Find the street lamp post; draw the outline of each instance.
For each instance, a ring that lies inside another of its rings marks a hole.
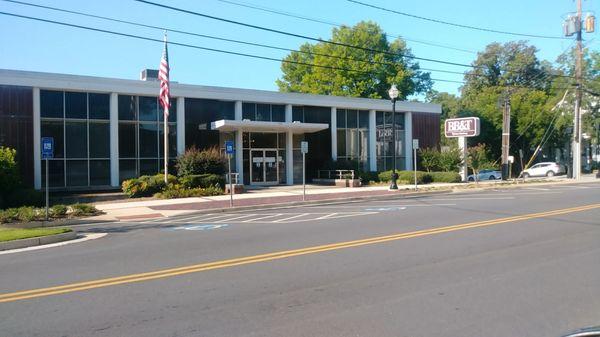
[[[392,129],[393,151],[393,165],[391,181],[390,190],[398,190],[397,181],[398,176],[396,172],[396,155],[397,151],[396,146],[397,145],[396,138],[396,123],[395,106],[396,100],[398,97],[399,91],[394,83],[388,92],[390,98],[392,101]]]

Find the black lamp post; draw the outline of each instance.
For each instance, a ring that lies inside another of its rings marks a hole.
[[[396,155],[397,151],[396,146],[397,142],[396,141],[396,124],[395,105],[397,97],[398,99],[399,91],[394,83],[388,92],[390,98],[392,101],[392,129],[393,151],[393,165],[391,181],[390,190],[398,190],[397,182],[398,176],[396,172]]]

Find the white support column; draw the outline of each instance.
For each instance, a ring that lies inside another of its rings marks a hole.
[[[177,97],[177,110],[176,119],[177,123],[176,125],[177,133],[176,131],[177,139],[177,154],[182,155],[185,151],[186,146],[185,141],[185,97]]]
[[[40,89],[34,86],[33,91],[33,144],[34,172],[34,189],[40,190],[42,186],[41,153],[41,118],[40,95]]]
[[[119,144],[118,121],[118,93],[110,93],[109,114],[110,124],[109,128],[110,138],[110,158],[111,186],[115,187],[119,187]]]
[[[293,172],[293,134],[291,131],[287,131],[286,136],[286,161],[285,165],[286,169],[286,185],[294,185]],[[293,116],[293,110],[292,105],[288,104],[285,107],[285,122],[292,122]]]
[[[369,138],[368,145],[369,167],[369,171],[377,171],[376,145],[376,110],[370,110],[369,113],[369,134],[368,132]]]
[[[337,108],[332,106],[331,111],[331,128],[330,126],[331,132],[331,159],[335,161],[337,160]]]
[[[243,130],[239,130],[235,132],[235,163],[236,171],[238,174],[239,183],[243,184],[244,179],[243,174],[244,176],[243,163]],[[242,120],[242,101],[236,101],[234,108],[234,116],[235,120],[240,121]]]
[[[459,173],[463,182],[467,181],[468,172],[467,159],[467,137],[458,137],[458,145],[463,163],[460,167],[459,169]]]
[[[405,136],[405,140],[404,138],[405,146],[405,170],[413,170],[413,161],[412,138],[413,138],[412,131],[412,112],[404,112]]]

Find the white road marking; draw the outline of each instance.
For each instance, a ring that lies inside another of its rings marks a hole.
[[[242,222],[242,223],[257,222],[258,220],[262,220],[265,219],[280,216],[285,214],[283,213],[278,213],[276,214],[272,214],[264,216],[262,216],[255,218],[243,221]]]
[[[526,187],[528,188],[523,188],[529,190],[545,191],[549,191],[551,189],[546,188],[542,188],[530,187]]]
[[[279,223],[288,221],[292,219],[295,219],[308,215],[312,214],[310,213],[302,213],[297,215],[289,217],[276,220],[272,221],[274,223]]]

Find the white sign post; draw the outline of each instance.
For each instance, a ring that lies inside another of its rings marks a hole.
[[[234,142],[232,141],[226,141],[225,144],[225,151],[228,157],[228,174],[230,194],[230,207],[233,207],[233,189],[231,169],[231,163],[232,155],[234,152]]]
[[[445,120],[444,126],[445,136],[448,138],[458,138],[458,144],[463,162],[459,172],[463,181],[467,181],[468,172],[467,161],[468,152],[467,149],[467,138],[477,136],[480,134],[480,121],[478,117],[467,117],[465,118],[453,118]]]
[[[415,192],[418,188],[417,179],[417,150],[419,147],[419,139],[413,139],[412,142],[413,146],[413,150],[414,170],[414,176]]]
[[[302,162],[302,173],[303,193],[303,201],[307,200],[306,199],[306,195],[305,176],[305,156],[308,151],[308,142],[304,141],[301,142]]]

